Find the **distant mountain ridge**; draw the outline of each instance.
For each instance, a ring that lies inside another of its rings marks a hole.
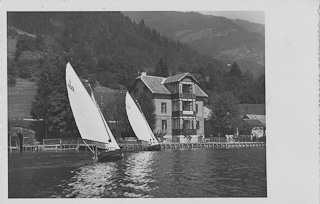
[[[251,22],[239,19],[236,19],[232,21],[248,31],[253,33],[257,33],[263,36],[265,36],[265,26],[261,24]]]
[[[180,41],[188,44],[193,48],[201,53],[206,54],[223,61],[227,63],[231,63],[236,60],[244,72],[247,68],[256,77],[264,73],[265,44],[264,31],[264,25],[253,23],[241,20],[231,20],[227,18],[200,14],[193,12],[188,13],[165,11],[160,11],[158,12],[122,12],[127,16],[136,22],[140,22],[142,19],[146,25],[159,31],[162,35],[167,36],[172,39]]]

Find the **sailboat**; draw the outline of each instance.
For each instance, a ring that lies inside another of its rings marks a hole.
[[[130,94],[127,91],[125,100],[126,102],[126,110],[129,121],[134,132],[136,136],[142,143],[145,149],[149,151],[157,151],[161,150],[161,146],[155,137],[141,110],[138,103],[137,105],[135,101],[134,101]]]
[[[90,85],[91,93],[91,97],[89,94],[72,67],[69,62],[66,66],[66,80],[67,90],[71,108],[75,119],[76,124],[81,135],[83,141],[88,147],[94,155],[93,160],[102,162],[109,161],[117,160],[123,158],[123,154],[108,125],[101,111],[99,106],[94,97],[93,92]],[[90,141],[95,143],[95,148],[88,145],[86,141]]]

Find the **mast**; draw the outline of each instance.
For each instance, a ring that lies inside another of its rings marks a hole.
[[[143,117],[149,128],[148,128],[150,132],[150,134],[152,138],[152,139],[157,141],[157,139],[155,138],[153,133],[145,117],[143,111],[142,113],[142,109],[140,105],[136,99],[136,103]]]
[[[133,130],[139,139],[145,141],[150,142],[150,141],[156,144],[158,143],[157,139],[155,138],[153,133],[142,111],[142,109],[139,103],[133,99],[129,93],[128,91],[126,94],[126,108],[129,121],[133,129]]]
[[[87,82],[88,85],[90,89],[91,93],[91,97],[97,108],[99,112],[101,118],[104,119],[103,113],[102,112],[97,102],[96,102],[92,88],[89,82]],[[109,140],[110,141],[111,141],[111,137],[110,137],[108,129],[105,123],[103,123],[105,127],[106,131],[107,129],[107,133]]]
[[[83,140],[93,141],[103,149],[113,148],[116,149],[120,149],[116,141],[113,137],[111,130],[109,128],[107,123],[104,118],[99,106],[98,107],[94,97],[92,88],[89,83],[90,92],[86,89],[74,70],[73,69],[69,62],[66,67],[66,84],[71,108],[78,128],[80,133]],[[91,90],[91,96],[89,95]]]

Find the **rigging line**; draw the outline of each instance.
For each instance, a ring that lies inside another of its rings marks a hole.
[[[137,106],[140,111],[141,112],[146,124],[147,124],[149,132],[150,132],[152,139],[156,139],[157,140],[154,135],[145,117],[143,111],[142,113],[142,109],[140,105],[137,100],[135,101],[133,102],[135,102]]]
[[[95,151],[94,153],[93,149],[91,149],[89,145],[85,142],[85,141],[84,139],[83,141],[94,155]]]
[[[91,97],[97,108],[99,112],[101,118],[102,118],[104,126],[107,131],[107,134],[110,140],[112,141],[107,128],[105,122],[103,115],[99,106],[97,102],[94,97],[93,91],[89,82],[88,84],[91,91]]]

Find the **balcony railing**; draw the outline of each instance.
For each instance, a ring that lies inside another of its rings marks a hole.
[[[172,117],[183,116],[196,116],[196,112],[194,111],[173,111],[172,113]]]
[[[173,95],[172,93],[172,98],[175,99],[179,98],[186,99],[195,99],[196,97],[196,95],[192,93],[174,93]]]

